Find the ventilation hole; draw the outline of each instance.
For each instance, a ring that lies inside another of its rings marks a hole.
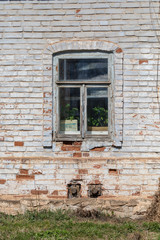
[[[76,198],[80,197],[81,184],[76,184],[72,183],[74,184],[71,183],[67,185],[68,189],[68,198]]]
[[[91,198],[96,198],[102,195],[102,185],[100,184],[90,184],[88,187],[88,196]]]

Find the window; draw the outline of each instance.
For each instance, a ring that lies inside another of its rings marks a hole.
[[[81,140],[89,138],[101,139],[105,138],[111,139],[112,134],[113,104],[113,95],[112,91],[113,85],[113,57],[112,53],[99,52],[95,51],[84,52],[72,52],[53,56],[53,79],[54,99],[53,103],[54,107],[53,126],[55,139],[60,140]]]

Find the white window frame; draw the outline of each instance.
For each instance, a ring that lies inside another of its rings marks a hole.
[[[109,140],[109,141],[113,139],[114,129],[114,108],[113,110],[114,102],[114,71],[113,54],[112,52],[96,51],[79,51],[75,52],[73,51],[68,52],[60,53],[53,55],[53,127],[53,141],[83,141],[84,139],[103,140]],[[100,82],[101,81],[94,81],[94,82],[83,80],[85,81],[59,81],[59,59],[73,59],[88,58],[108,58],[108,80]],[[81,120],[80,135],[61,134],[60,133],[58,128],[59,124],[59,99],[58,92],[60,87],[80,87],[80,97],[81,113],[80,111]],[[99,135],[89,134],[87,131],[87,111],[86,106],[87,96],[86,92],[88,87],[108,87],[108,107],[109,111],[108,118],[108,135],[103,135],[105,134]]]

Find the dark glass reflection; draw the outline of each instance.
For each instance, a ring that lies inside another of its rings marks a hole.
[[[108,59],[100,59],[96,58],[94,59],[60,59],[59,62],[59,80],[83,80],[102,81],[106,81],[107,80],[108,72]]]
[[[63,132],[72,133],[72,134],[77,132],[80,131],[80,88],[59,88],[59,102],[60,120],[60,131]]]
[[[92,132],[95,131],[101,131],[101,132],[109,130],[108,129],[108,89],[106,88],[88,88],[87,91],[87,130]]]

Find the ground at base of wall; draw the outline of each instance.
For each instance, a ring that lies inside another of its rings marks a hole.
[[[89,216],[81,216],[81,213],[77,211],[64,211],[60,210],[54,211],[44,211],[40,211],[28,212],[22,216],[21,214],[14,216],[8,215],[1,213],[0,216],[1,221],[0,222],[0,240],[10,240],[17,239],[29,240],[33,239],[40,240],[80,240],[101,240],[99,239],[108,240],[112,239],[117,240],[160,240],[160,223],[156,222],[151,222],[145,219],[140,220],[136,220],[124,219],[107,216],[103,214],[99,214],[95,215],[96,211],[92,211],[93,215]]]
[[[58,209],[68,210],[69,209],[76,211],[80,209],[85,212],[91,212],[92,210],[99,211],[108,215],[111,216],[115,215],[117,217],[127,217],[133,219],[138,219],[143,218],[146,214],[148,209],[151,205],[152,199],[139,197],[133,197],[127,198],[129,197],[104,198],[106,199],[99,198],[93,199],[95,198],[83,198],[61,199],[48,199],[44,196],[34,196],[34,197],[30,195],[26,196],[4,195],[0,197],[0,212],[15,215],[18,213],[22,214],[26,212],[27,210],[31,211],[36,210],[42,210],[44,209],[54,211]]]

